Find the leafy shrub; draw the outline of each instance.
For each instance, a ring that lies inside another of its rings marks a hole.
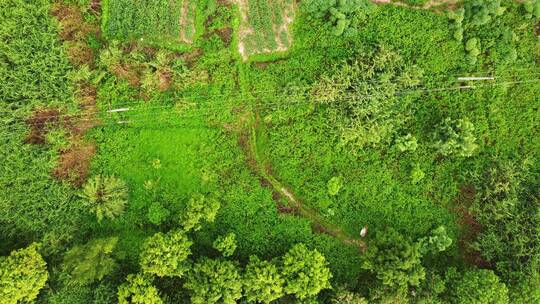
[[[418,144],[416,137],[412,136],[410,133],[406,135],[401,137],[399,137],[396,141],[396,145],[400,152],[413,152],[417,150]]]
[[[244,295],[249,302],[266,303],[270,303],[273,301],[278,299],[284,295],[283,284],[284,286],[284,280],[281,275],[277,266],[271,262],[259,260],[256,256],[251,256],[248,264],[247,264],[244,276]]]
[[[186,272],[188,268],[186,260],[191,253],[190,248],[192,244],[183,231],[172,231],[165,234],[159,232],[148,238],[145,241],[142,248],[140,265],[144,273],[153,274],[160,277],[169,276],[175,276],[180,277]]]
[[[163,207],[161,203],[157,202],[153,202],[150,206],[148,210],[147,216],[149,220],[152,224],[159,225],[166,221],[170,215],[170,211],[167,208]]]
[[[123,181],[113,176],[104,177],[99,175],[91,179],[84,185],[80,196],[83,200],[86,207],[90,209],[91,212],[95,213],[100,223],[105,218],[114,219],[119,216],[124,212],[125,205],[127,201],[127,186]]]
[[[13,251],[8,257],[0,257],[0,303],[5,304],[14,304],[26,302],[34,302],[38,295],[40,290],[44,287],[48,277],[46,263],[37,250],[38,245],[34,243],[25,248]]]
[[[126,277],[126,282],[119,286],[118,291],[118,304],[160,304],[164,303],[160,296],[157,288],[152,285],[152,281],[151,279],[140,274],[131,274]]]
[[[70,283],[84,285],[93,283],[93,282],[102,280],[105,276],[111,273],[116,265],[114,260],[111,256],[119,238],[113,237],[111,238],[96,239],[84,245],[74,247],[69,250],[64,257],[63,268],[70,274],[71,278]]]
[[[455,120],[448,118],[446,118],[438,128],[435,137],[436,141],[435,146],[440,154],[447,156],[455,155],[462,157],[471,157],[478,147],[476,143],[476,138],[474,135],[474,126],[467,118]]]
[[[192,270],[188,273],[184,287],[190,291],[191,297],[191,303],[198,304],[211,304],[216,303],[235,304],[242,295],[242,283],[240,273],[235,263],[228,261],[204,258],[194,264]]]
[[[492,270],[479,269],[477,270],[470,270],[465,273],[462,278],[457,281],[453,289],[453,303],[466,304],[502,304],[509,303],[508,290],[505,284],[499,281],[498,277]]]
[[[320,291],[331,287],[329,281],[332,276],[324,256],[316,250],[310,250],[303,244],[297,244],[290,249],[282,258],[282,273],[285,280],[285,287],[284,289],[287,294],[291,294],[302,300],[316,296]]]
[[[425,253],[431,252],[436,253],[444,251],[452,244],[452,239],[447,235],[446,230],[444,226],[440,226],[431,232],[431,235],[425,238],[420,239],[419,241],[422,245],[422,252]]]
[[[327,185],[327,191],[329,195],[334,196],[338,194],[343,185],[343,181],[341,177],[337,176],[333,176],[328,182]]]
[[[202,228],[201,223],[204,220],[209,222],[213,222],[219,209],[220,205],[218,201],[211,197],[207,197],[203,195],[199,194],[195,194],[188,200],[187,205],[184,212],[180,216],[180,223],[183,227],[185,231],[195,230],[196,231]]]
[[[214,241],[213,246],[215,249],[222,253],[223,256],[226,257],[232,256],[237,247],[236,236],[234,233],[230,233],[225,236],[220,236]]]

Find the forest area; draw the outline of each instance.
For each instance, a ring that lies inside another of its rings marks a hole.
[[[216,303],[319,304],[507,304],[540,304],[540,0],[0,0],[0,304],[36,303],[41,304],[212,304]]]

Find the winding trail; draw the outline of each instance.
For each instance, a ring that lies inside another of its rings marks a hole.
[[[250,116],[242,122],[244,122],[240,135],[243,140],[241,145],[245,152],[251,169],[271,187],[273,191],[278,193],[288,201],[289,207],[293,209],[295,214],[309,220],[312,224],[314,231],[325,233],[338,239],[343,243],[347,245],[357,246],[361,251],[365,251],[365,243],[358,238],[355,238],[333,223],[332,223],[319,214],[317,210],[303,203],[301,199],[289,188],[278,180],[272,173],[271,166],[264,152],[264,148],[266,144],[265,129],[256,113],[253,111],[248,114]]]

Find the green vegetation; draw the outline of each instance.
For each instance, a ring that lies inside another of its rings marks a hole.
[[[361,0],[262,1],[176,0],[0,0],[0,289],[0,304],[33,303],[164,303],[528,303],[540,302],[540,139],[537,135],[540,120],[539,39],[540,1],[478,0],[452,3],[418,0],[392,1],[384,4]]]

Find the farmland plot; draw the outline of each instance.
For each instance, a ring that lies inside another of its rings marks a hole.
[[[289,48],[292,42],[292,36],[290,30],[290,26],[294,18],[295,6],[294,0],[237,0],[240,9],[241,19],[239,29],[239,35],[238,50],[244,60],[252,55],[265,53],[285,51]]]
[[[196,18],[197,0],[142,0],[138,1],[130,0],[109,0],[105,2],[104,9],[103,28],[105,33],[109,38],[122,40],[143,39],[162,44],[184,43],[191,44],[195,38],[195,24]]]

